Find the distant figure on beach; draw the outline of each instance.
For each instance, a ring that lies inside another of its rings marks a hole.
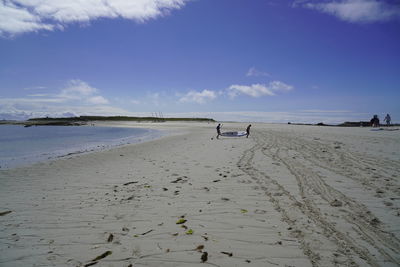
[[[385,122],[386,120],[386,125],[389,126],[390,126],[391,122],[391,118],[389,114],[388,113],[384,119]]]
[[[374,127],[379,127],[380,123],[378,116],[379,115],[374,115],[370,122],[373,128]]]
[[[250,134],[250,130],[251,124],[247,126],[246,131],[246,137],[247,139]]]
[[[222,125],[220,124],[218,124],[216,128],[217,132],[217,137],[215,138],[219,139],[219,137],[221,134],[221,129]]]

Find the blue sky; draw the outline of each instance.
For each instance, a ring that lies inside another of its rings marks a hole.
[[[163,112],[164,116],[209,117],[221,120],[278,122],[317,122],[336,123],[346,121],[369,120],[376,113],[382,118],[389,112],[395,122],[400,122],[400,5],[398,1],[358,0],[295,1],[273,0],[140,0],[133,1],[113,0],[62,1],[58,0],[0,0],[0,119],[25,119],[30,117],[88,115],[130,115],[148,116],[155,112]]]

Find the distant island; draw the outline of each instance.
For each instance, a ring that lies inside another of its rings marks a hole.
[[[9,124],[24,125],[25,127],[36,126],[78,126],[85,125],[91,122],[96,121],[125,121],[148,122],[185,121],[196,122],[215,122],[215,120],[211,118],[171,118],[149,117],[141,117],[119,116],[81,116],[77,117],[67,117],[53,118],[49,117],[39,118],[32,118],[25,121],[0,121],[0,124]]]

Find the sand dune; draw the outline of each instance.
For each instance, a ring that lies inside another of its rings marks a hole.
[[[201,266],[205,265],[218,266],[399,266],[400,260],[400,131],[372,131],[368,128],[349,128],[262,124],[253,124],[251,138],[215,138],[215,125],[196,123],[161,123],[144,126],[170,130],[171,136],[144,143],[37,164],[29,167],[0,171],[0,266]],[[223,126],[223,130],[243,130],[246,124],[230,123]]]

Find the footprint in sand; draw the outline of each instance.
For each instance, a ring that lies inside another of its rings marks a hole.
[[[263,214],[267,213],[267,211],[258,209],[257,209],[253,212],[256,214]]]
[[[387,207],[393,206],[393,203],[388,201],[385,201],[383,202],[385,206],[389,206]]]

